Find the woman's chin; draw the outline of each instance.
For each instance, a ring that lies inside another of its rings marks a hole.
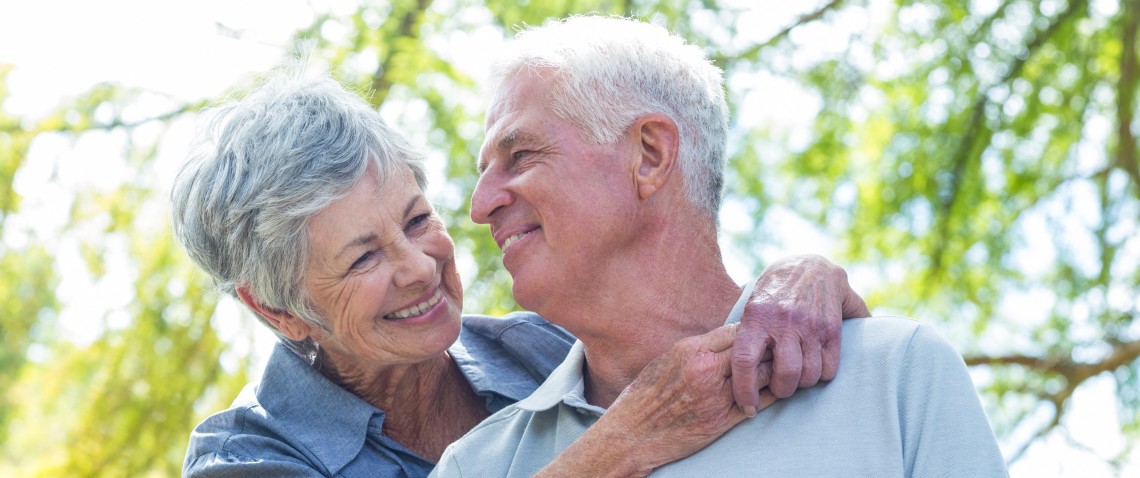
[[[450,298],[439,302],[423,313],[405,318],[392,320],[385,319],[385,325],[389,333],[398,334],[405,342],[418,342],[423,352],[444,352],[458,339],[461,327],[460,309],[452,304]]]

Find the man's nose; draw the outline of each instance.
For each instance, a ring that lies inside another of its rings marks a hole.
[[[506,179],[501,172],[494,170],[487,170],[480,177],[472,194],[470,215],[473,222],[480,224],[489,224],[496,211],[501,207],[509,205],[513,200],[513,196],[505,189]]]

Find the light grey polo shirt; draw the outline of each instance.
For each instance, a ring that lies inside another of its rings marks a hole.
[[[843,321],[840,371],[836,378],[782,400],[739,425],[696,454],[656,470],[653,475],[667,477],[796,476],[828,477],[943,476],[979,477],[1008,476],[1003,459],[960,355],[931,327],[906,318],[880,317]],[[432,476],[449,477],[529,477],[565,449],[605,412],[584,399],[584,350],[578,341],[561,364],[531,396],[493,415],[448,448]],[[741,310],[735,309],[728,322],[739,320]],[[741,309],[750,291],[746,291],[737,305]]]

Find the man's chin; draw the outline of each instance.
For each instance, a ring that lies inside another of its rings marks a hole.
[[[526,261],[520,261],[521,256],[511,261],[509,266],[505,264],[505,268],[512,278],[512,294],[517,304],[527,310],[541,314],[540,309],[558,290],[551,287],[557,287],[558,282],[556,273],[549,267],[544,267],[545,262],[529,256]]]
[[[539,299],[542,295],[536,291],[534,287],[526,287],[535,285],[533,284],[515,279],[512,286],[512,293],[516,302],[521,307],[527,310],[541,314],[541,312],[537,309],[541,308],[543,301]],[[512,273],[512,278],[516,277]]]

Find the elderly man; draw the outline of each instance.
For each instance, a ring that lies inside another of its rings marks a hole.
[[[658,27],[626,19],[578,17],[520,33],[505,60],[496,65],[490,86],[494,95],[486,121],[486,139],[479,158],[480,180],[472,198],[472,219],[489,225],[513,280],[517,303],[566,328],[579,339],[565,360],[532,396],[493,415],[446,451],[435,473],[441,476],[530,476],[547,464],[604,414],[648,363],[679,342],[681,347],[694,347],[692,338],[738,320],[752,287],[741,288],[727,275],[717,241],[717,215],[723,182],[727,121],[721,74],[698,49]],[[904,318],[868,318],[843,322],[842,372],[836,379],[780,402],[734,428],[696,454],[671,464],[636,462],[595,449],[599,467],[618,475],[719,476],[766,474],[772,476],[1003,476],[1004,463],[959,354],[929,327]],[[699,352],[713,364],[726,347],[711,347]],[[719,377],[726,382],[730,371],[724,366]]]

